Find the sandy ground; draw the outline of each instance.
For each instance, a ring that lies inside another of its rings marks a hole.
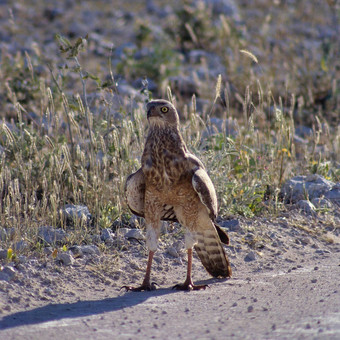
[[[170,233],[163,237],[153,265],[152,279],[160,288],[153,292],[126,293],[119,288],[125,284],[138,285],[143,278],[146,256],[143,242],[129,241],[120,255],[107,253],[91,257],[78,258],[72,266],[59,265],[51,256],[38,259],[31,259],[15,268],[16,276],[10,282],[0,281],[1,310],[0,337],[14,339],[60,338],[61,330],[64,339],[89,339],[114,338],[122,339],[153,338],[217,339],[228,337],[247,339],[340,339],[340,245],[336,230],[322,235],[299,228],[291,228],[289,221],[281,218],[275,220],[241,220],[239,232],[230,232],[231,244],[226,250],[232,263],[234,277],[226,280],[210,279],[198,259],[194,258],[193,271],[194,281],[208,283],[209,287],[205,291],[179,292],[170,288],[185,279],[186,255],[184,249],[178,251],[179,257],[168,255],[169,246],[181,244],[181,234]]]

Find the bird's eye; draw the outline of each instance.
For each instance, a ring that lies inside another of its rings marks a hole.
[[[161,107],[161,112],[163,113],[167,113],[169,109],[170,108],[163,106],[165,107]]]

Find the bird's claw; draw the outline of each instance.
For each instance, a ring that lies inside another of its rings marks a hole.
[[[183,291],[200,290],[205,290],[210,285],[195,285],[192,283],[185,283],[183,284],[178,284],[172,287],[172,289],[180,290]]]
[[[158,285],[157,283],[153,282],[151,283],[142,284],[142,285],[138,287],[124,286],[121,287],[120,290],[125,289],[126,292],[131,291],[136,292],[147,291],[151,291],[156,290],[156,285]]]

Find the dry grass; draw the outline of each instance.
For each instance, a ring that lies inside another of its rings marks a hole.
[[[253,20],[246,17],[245,26],[238,26],[226,17],[202,16],[197,8],[195,17],[202,21],[192,22],[200,39],[195,39],[192,32],[184,39],[182,21],[184,7],[163,23],[164,34],[169,34],[166,45],[147,23],[135,23],[133,35],[139,47],[157,46],[157,58],[136,60],[131,56],[117,66],[124,78],[132,80],[137,75],[152,76],[157,68],[163,70],[156,78],[160,89],[154,96],[171,97],[180,111],[182,119],[181,129],[188,146],[206,165],[218,193],[221,215],[240,214],[249,217],[258,214],[276,214],[285,208],[279,198],[280,187],[284,180],[296,174],[319,173],[334,181],[340,181],[339,80],[339,43],[332,37],[321,42],[321,54],[313,53],[306,55],[309,50],[305,37],[311,35],[314,40],[315,31],[302,32],[311,20],[316,25],[322,16],[314,16],[319,10],[328,15],[333,10],[325,4],[309,4],[305,1],[290,7],[286,3],[271,7],[271,2],[262,1],[260,7],[254,5],[240,6],[243,13],[254,11]],[[38,248],[37,229],[41,225],[64,226],[60,217],[60,209],[67,203],[86,204],[94,218],[92,227],[80,222],[71,232],[69,244],[90,243],[89,235],[98,233],[101,228],[110,227],[116,218],[128,220],[130,213],[125,204],[123,190],[125,177],[139,167],[146,129],[144,104],[152,94],[145,87],[134,100],[118,94],[115,70],[110,67],[93,67],[91,40],[58,38],[54,46],[61,45],[64,53],[59,55],[56,60],[45,54],[43,46],[36,43],[30,52],[12,54],[4,50],[1,56],[0,97],[4,104],[0,133],[0,193],[1,203],[0,226],[15,229],[15,237],[0,242],[6,249],[15,241],[25,239],[33,250]],[[177,48],[184,50],[202,48],[202,43],[206,51],[219,55],[229,74],[211,79],[205,59],[198,66],[205,68],[207,76],[204,80],[186,72],[185,61]],[[187,75],[195,80],[198,89],[197,96],[185,96],[178,90],[169,88],[171,74]],[[207,137],[203,132],[211,127],[210,116],[218,116],[224,124],[232,119],[237,120],[236,134],[231,134],[224,129]],[[297,124],[305,123],[312,127],[312,133],[303,144],[293,138]],[[5,29],[16,32],[21,28],[14,21]],[[206,100],[205,105],[196,105],[197,99]],[[265,20],[258,14],[268,10]],[[297,33],[287,41],[285,34]],[[165,58],[171,49],[172,60]]]

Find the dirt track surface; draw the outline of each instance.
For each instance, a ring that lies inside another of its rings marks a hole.
[[[147,338],[166,339],[219,339],[232,337],[246,339],[340,339],[340,268],[339,249],[335,247],[334,251],[324,256],[311,257],[300,265],[289,265],[282,260],[282,269],[277,262],[273,271],[262,270],[257,272],[253,268],[244,266],[243,271],[237,271],[232,279],[222,281],[213,279],[199,282],[209,283],[210,287],[204,291],[180,292],[165,287],[152,292],[130,293],[121,292],[117,289],[112,289],[112,297],[96,299],[95,291],[92,299],[72,303],[50,304],[41,307],[4,316],[0,322],[0,337],[4,339],[61,339],[102,339],[106,338],[125,339],[143,339]]]

